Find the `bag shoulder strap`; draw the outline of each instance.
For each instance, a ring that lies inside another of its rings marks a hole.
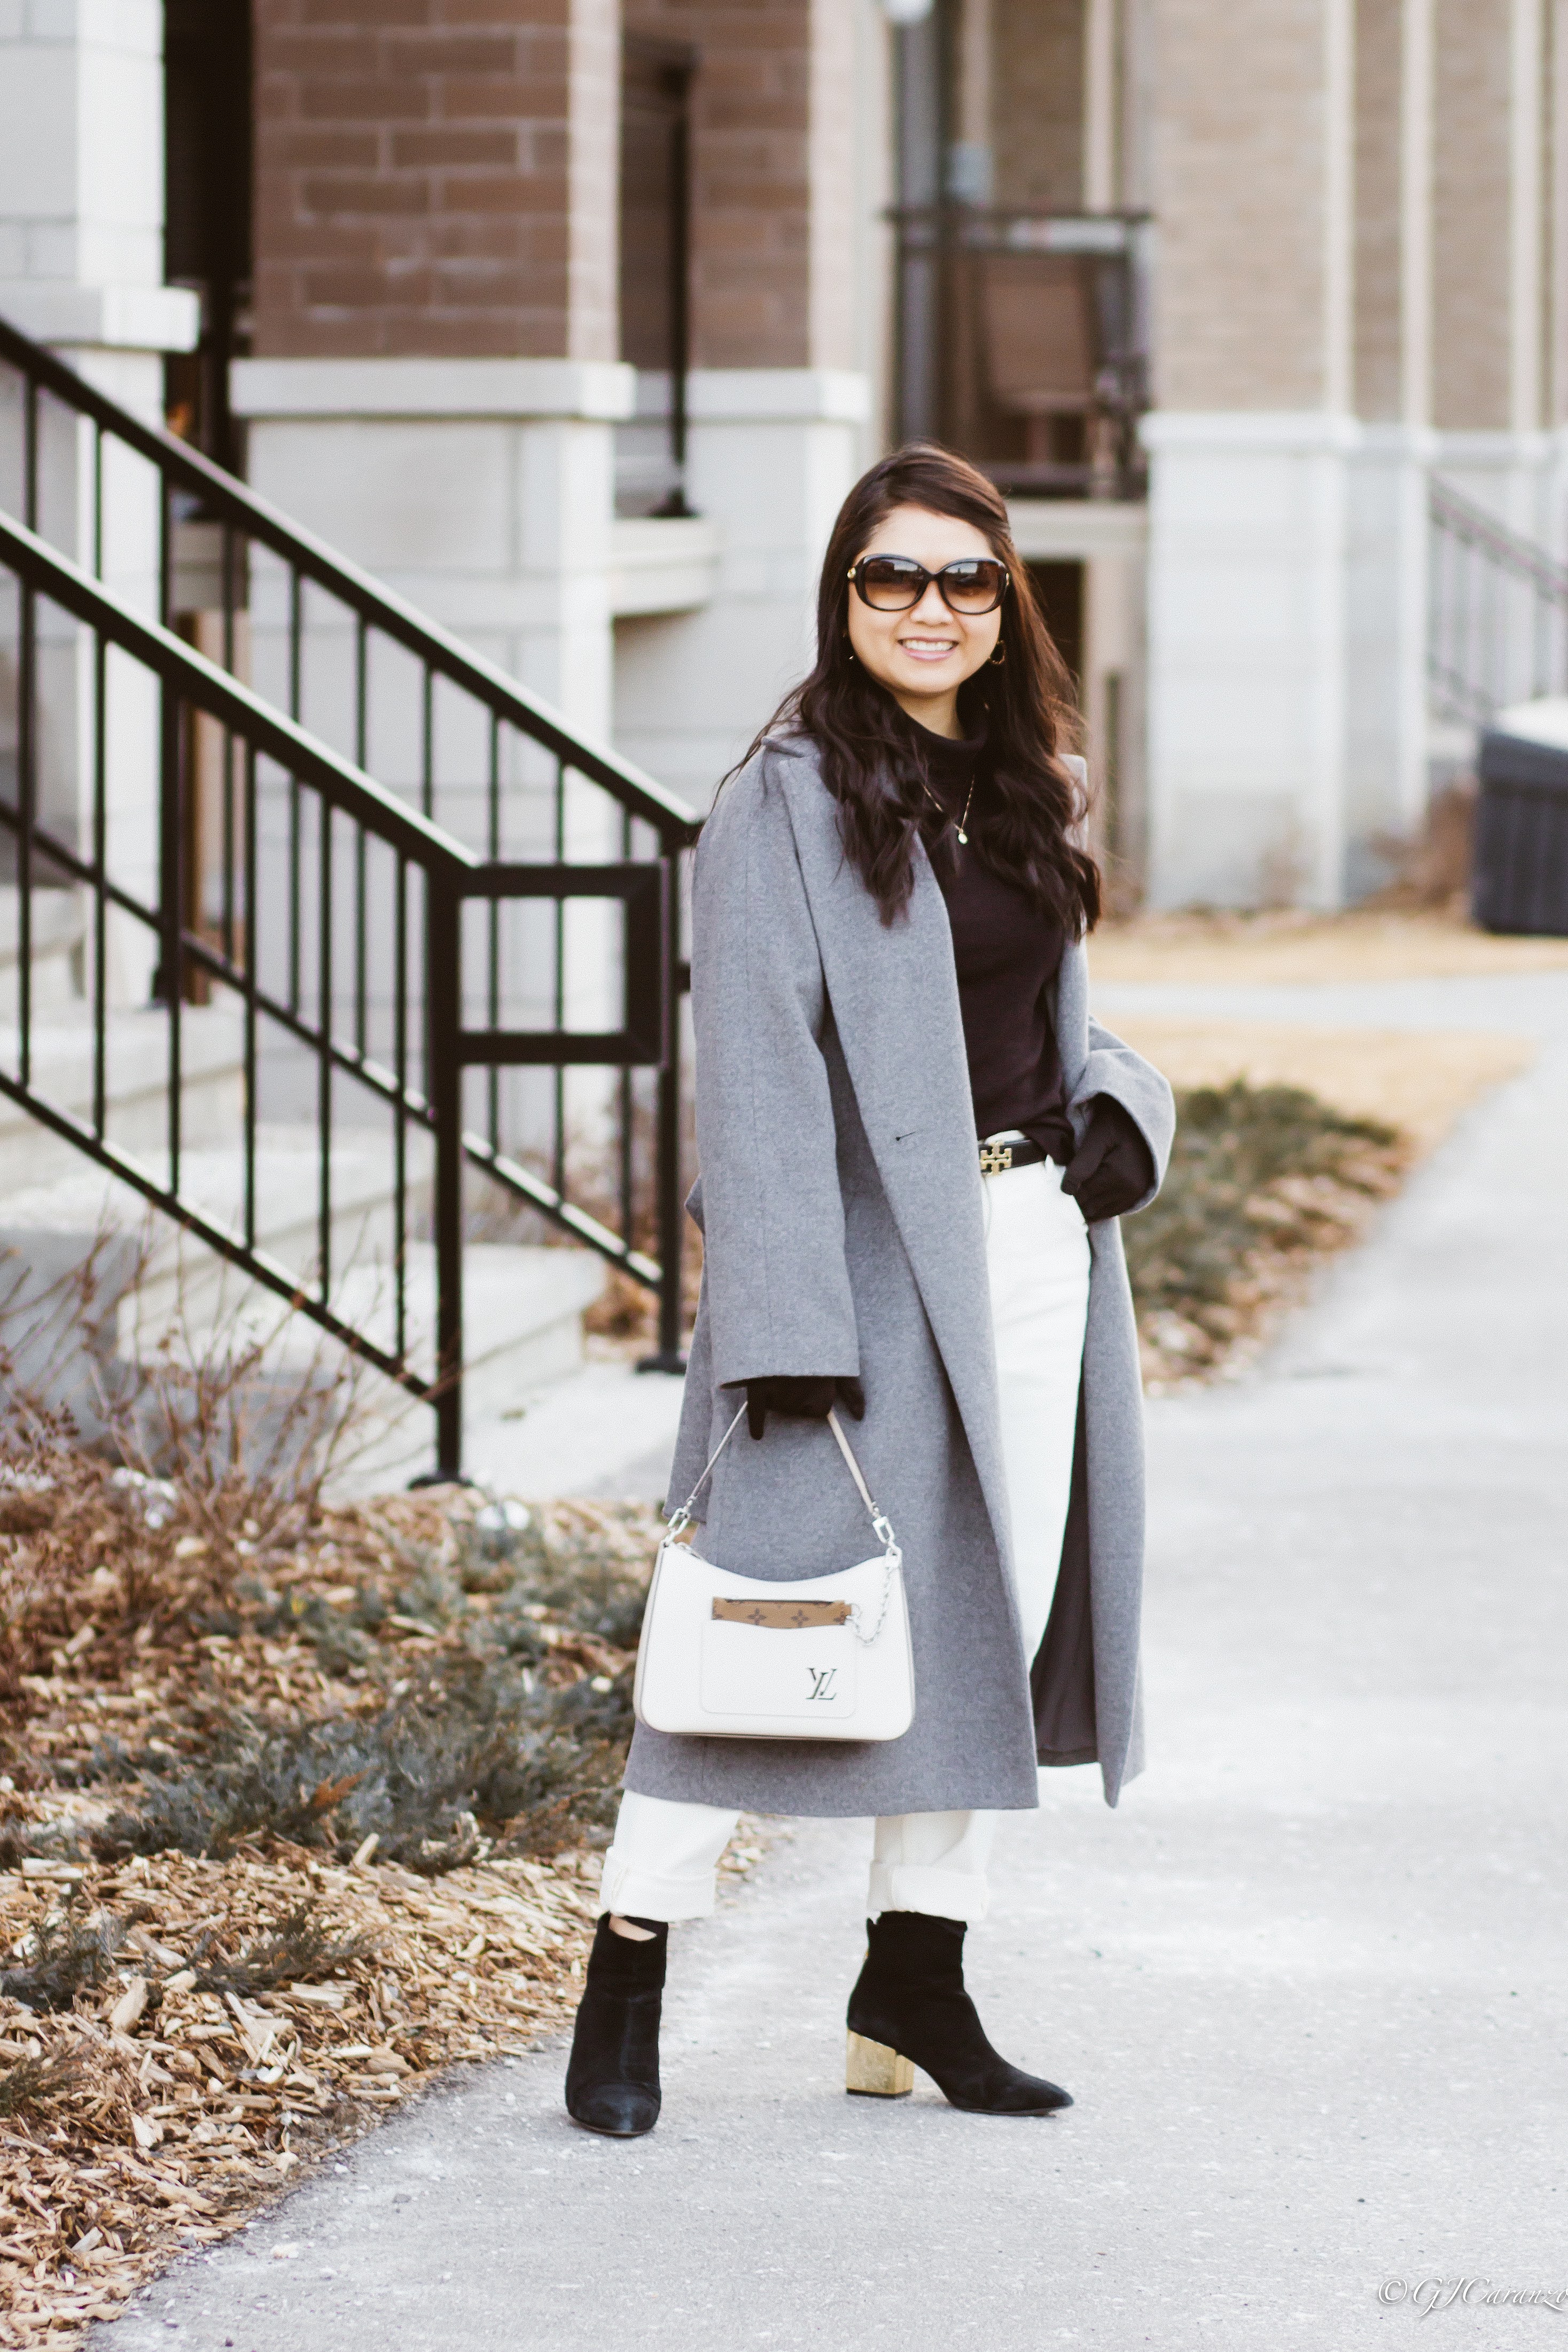
[[[826,1418],[875,1531],[890,1554],[898,1550],[893,1528],[873,1497],[835,1409],[831,1409]],[[685,1503],[676,1511],[669,1524],[669,1533],[677,1534],[689,1524],[696,1499],[747,1411],[744,1402],[730,1422],[698,1477]]]
[[[858,1463],[837,1414],[836,1409],[831,1409],[827,1417],[828,1423],[868,1513],[874,1522],[879,1515],[877,1506],[872,1496]]]
[[[727,1446],[747,1409],[744,1401],[714,1449],[685,1503],[673,1517],[669,1524],[672,1530],[677,1530],[689,1522],[699,1494],[710,1477],[720,1455]]]

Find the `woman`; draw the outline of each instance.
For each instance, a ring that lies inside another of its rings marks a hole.
[[[637,1727],[566,2084],[570,2113],[588,2127],[628,2137],[651,2129],[660,2106],[656,2043],[668,1923],[711,1911],[716,1865],[740,1811],[876,1817],[866,1958],[850,1999],[851,2090],[900,2095],[921,2065],[955,2105],[981,2113],[1046,2114],[1071,2101],[993,2051],[962,1983],[964,1932],[988,1911],[987,1861],[998,1811],[1039,1805],[1037,1766],[1099,1761],[1107,1801],[1142,1765],[1137,1659],[1143,1536],[1141,1388],[1118,1217],[1154,1197],[1174,1129],[1166,1081],[1088,1017],[1083,937],[1099,912],[1098,872],[1081,845],[1082,765],[1060,757],[1068,683],[1010,541],[1003,501],[980,474],[940,447],[915,444],[873,467],[837,520],[820,582],[818,663],[722,790],[696,854],[693,982],[700,1181],[690,1204],[706,1255],[669,1507],[683,1504],[743,1397],[750,1433],[726,1448],[706,1491],[703,1557],[750,1577],[816,1576],[846,1567],[866,1549],[861,1504],[823,1421],[836,1402],[859,1423],[854,1451],[902,1541],[915,1652],[915,1721],[886,1743],[671,1738]]]

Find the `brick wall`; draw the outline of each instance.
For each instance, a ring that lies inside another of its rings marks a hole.
[[[1155,0],[1154,202],[1161,224],[1156,298],[1157,397],[1162,406],[1181,410],[1298,410],[1321,406],[1326,389],[1324,254],[1324,0]]]
[[[717,368],[846,364],[844,305],[831,278],[836,267],[842,286],[850,272],[847,166],[852,27],[848,0],[625,0],[626,30],[689,43],[700,51],[701,64],[693,89],[693,350],[695,365]]]
[[[1355,86],[1356,105],[1354,405],[1364,420],[1396,420],[1402,415],[1401,247],[1401,0],[1359,0],[1356,26]]]
[[[614,171],[619,68],[614,0],[255,0],[256,103],[256,341],[260,355],[616,356]]]
[[[1505,429],[1510,422],[1510,0],[1439,0],[1437,10],[1436,181],[1434,202],[1434,422],[1443,429]]]

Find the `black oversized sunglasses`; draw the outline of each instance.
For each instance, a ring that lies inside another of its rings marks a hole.
[[[933,572],[912,559],[893,555],[862,557],[846,575],[863,603],[876,611],[904,611],[916,606],[934,580],[947,608],[961,617],[978,617],[999,607],[1011,583],[1007,567],[998,559],[960,559]]]

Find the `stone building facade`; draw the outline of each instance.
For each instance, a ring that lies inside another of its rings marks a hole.
[[[1080,678],[1104,845],[1154,902],[1343,904],[1385,878],[1390,843],[1417,828],[1434,769],[1463,753],[1428,706],[1429,483],[1437,476],[1552,554],[1564,554],[1568,399],[1568,0],[14,0],[0,11],[0,310],[150,415],[166,410],[285,509],[699,804],[808,658],[813,576],[830,519],[858,468],[907,429],[941,429],[996,471]],[[268,662],[266,582],[253,604],[257,681]],[[220,216],[245,266],[203,260]],[[223,90],[240,89],[246,120],[218,135]],[[125,515],[121,576],[136,580],[137,520]]]

